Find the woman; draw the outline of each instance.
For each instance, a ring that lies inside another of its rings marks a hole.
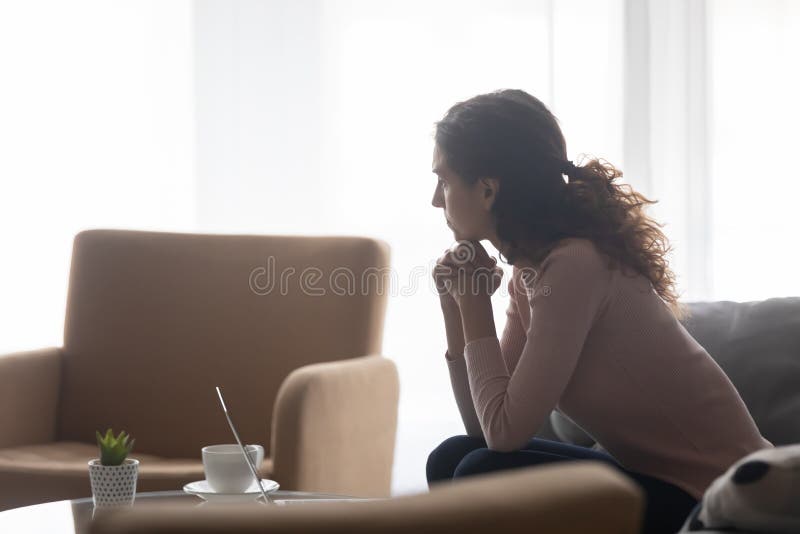
[[[658,224],[643,212],[652,202],[617,180],[622,174],[608,163],[593,159],[578,167],[567,160],[565,141],[555,118],[539,100],[518,89],[480,95],[452,107],[436,126],[433,165],[438,178],[432,204],[441,209],[457,240],[469,246],[443,254],[433,271],[444,316],[448,349],[446,356],[455,396],[468,435],[449,438],[431,453],[426,470],[429,483],[505,469],[576,459],[603,461],[625,472],[641,485],[647,497],[644,532],[675,532],[711,482],[743,455],[772,445],[763,438],[734,386],[705,350],[683,329],[674,276],[667,263],[668,243]],[[532,438],[555,408],[584,428],[601,446],[599,450]],[[478,242],[487,238],[514,268],[508,287],[511,298],[501,339],[496,334],[490,298],[503,274]]]

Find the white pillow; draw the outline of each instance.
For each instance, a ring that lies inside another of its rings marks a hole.
[[[704,495],[700,512],[697,517],[705,529],[731,528],[759,532],[800,533],[800,444],[759,450],[739,460],[709,486]]]

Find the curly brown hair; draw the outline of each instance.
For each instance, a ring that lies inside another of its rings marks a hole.
[[[512,266],[520,257],[538,265],[562,239],[569,237],[587,238],[609,257],[611,265],[630,275],[640,274],[649,279],[655,291],[678,319],[686,317],[686,308],[679,303],[675,276],[669,266],[668,256],[672,248],[659,223],[645,213],[646,206],[656,203],[635,191],[630,185],[617,182],[623,173],[605,160],[590,158],[576,166],[566,160],[566,143],[556,118],[541,101],[521,90],[503,90],[477,96],[453,106],[436,125],[435,140],[449,167],[468,183],[474,183],[484,176],[499,179],[500,185],[493,207],[498,237],[509,247],[504,258]]]

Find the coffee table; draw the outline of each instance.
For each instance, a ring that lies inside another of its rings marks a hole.
[[[93,500],[89,498],[59,501],[23,507],[0,512],[0,533],[37,534],[41,533],[64,534],[81,534],[86,533],[94,511]],[[145,503],[174,503],[181,506],[204,506],[206,502],[196,496],[187,494],[181,491],[137,492],[134,506]],[[302,506],[300,502],[290,503],[294,501],[316,500],[345,501],[364,500],[346,496],[318,493],[277,490],[269,495],[278,505],[285,503],[295,506]],[[259,505],[253,500],[253,506]],[[214,506],[224,506],[222,503]]]

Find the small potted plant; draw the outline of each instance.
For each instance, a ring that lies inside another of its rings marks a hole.
[[[89,460],[89,474],[95,507],[109,506],[132,505],[135,497],[139,460],[126,458],[132,449],[135,441],[122,430],[116,438],[110,428],[103,435],[96,431],[96,436],[100,452],[100,459]]]

